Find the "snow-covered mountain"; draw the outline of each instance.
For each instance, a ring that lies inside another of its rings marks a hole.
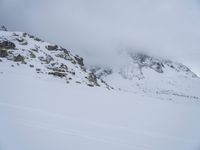
[[[82,84],[94,87],[95,86],[101,86],[110,89],[120,90],[130,92],[151,96],[163,99],[167,99],[171,100],[174,97],[188,99],[196,101],[200,101],[200,96],[199,92],[200,86],[200,78],[187,67],[181,64],[167,60],[155,58],[141,53],[134,53],[129,51],[125,51],[119,54],[121,59],[126,61],[116,67],[112,68],[93,67],[92,69],[87,69],[84,64],[83,58],[70,52],[70,51],[58,45],[49,43],[27,33],[7,31],[6,27],[2,26],[0,32],[0,69],[1,73],[10,72],[16,73],[19,72],[29,75],[35,75],[41,78],[45,78],[51,76],[55,78],[55,79],[60,78],[67,83],[75,83]]]
[[[35,36],[22,32],[12,32],[7,30],[5,26],[2,26],[0,30],[0,72],[4,73],[8,72],[19,73],[36,76],[40,78],[54,78],[54,80],[58,80],[62,79],[62,82],[71,83],[76,83],[94,87],[94,86],[99,87],[100,86],[109,89],[122,90],[122,91],[131,92],[144,95],[152,96],[161,99],[166,99],[171,100],[175,97],[187,100],[200,101],[200,96],[199,92],[200,86],[200,78],[187,67],[181,64],[167,60],[155,58],[141,53],[135,53],[128,51],[121,52],[119,56],[122,60],[126,60],[125,62],[121,61],[122,64],[112,68],[92,67],[92,69],[87,69],[84,64],[83,58],[70,52],[70,51],[58,45],[46,42]]]
[[[200,102],[199,98],[200,80],[196,75],[183,65],[169,61],[152,57],[142,54],[138,54],[126,52],[120,55],[122,65],[117,65],[109,68],[96,67],[90,70],[86,68],[81,57],[60,46],[46,42],[36,37],[26,33],[9,31],[3,26],[0,30],[0,150],[90,150],[199,150],[200,144]]]
[[[26,73],[30,72],[29,76],[30,75],[40,74],[36,75],[41,77],[48,76],[52,76],[62,78],[64,82],[69,83],[71,82],[80,84],[84,84],[92,87],[95,86],[103,86],[109,89],[110,88],[104,81],[97,79],[96,75],[86,69],[85,64],[84,66],[83,58],[73,54],[68,50],[60,46],[46,42],[38,38],[27,33],[19,32],[13,32],[9,31],[2,25],[0,32],[0,72],[13,71],[16,73],[21,71],[22,73]]]
[[[122,65],[112,68],[92,67],[91,71],[99,78],[105,81],[116,89],[120,89],[120,90],[143,94],[164,99],[173,99],[173,97],[179,98],[183,98],[189,100],[199,101],[200,99],[199,88],[200,90],[200,78],[187,67],[179,63],[173,62],[172,61],[159,58],[155,58],[142,53],[124,51],[119,54],[121,59],[126,61]]]

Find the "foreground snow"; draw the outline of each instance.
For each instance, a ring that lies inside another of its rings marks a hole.
[[[119,91],[110,91],[100,87],[94,88],[76,84],[67,84],[61,80],[57,79],[40,77],[39,75],[31,76],[32,75],[14,73],[7,71],[0,73],[0,140],[0,149],[3,150],[68,150],[148,150],[198,150],[200,147],[200,103],[192,103],[162,100]]]

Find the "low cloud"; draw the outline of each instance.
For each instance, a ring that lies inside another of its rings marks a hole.
[[[195,0],[185,1],[187,0],[168,0],[164,1],[156,0],[138,0],[134,1],[130,0],[102,0],[100,1],[94,0],[27,0],[0,0],[0,17],[1,23],[5,25],[12,30],[20,30],[35,34],[48,41],[59,44],[85,57],[88,63],[96,63],[113,61],[115,52],[124,49],[129,49],[146,51],[154,55],[163,56],[188,64],[196,69],[200,64],[200,59],[199,61],[200,51],[200,6],[199,1]]]

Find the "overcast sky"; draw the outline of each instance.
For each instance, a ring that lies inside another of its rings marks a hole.
[[[187,65],[200,76],[200,0],[0,0],[0,23],[8,27],[10,30],[25,31],[43,38],[44,40],[59,44],[86,58],[88,63],[92,63],[100,61],[107,61],[112,54],[122,49],[134,49],[148,51],[154,55],[163,56]]]

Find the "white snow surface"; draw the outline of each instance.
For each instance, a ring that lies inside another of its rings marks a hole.
[[[6,68],[0,74],[0,88],[1,92],[0,97],[0,150],[53,150],[57,149],[62,150],[80,150],[84,149],[91,150],[123,150],[184,150],[198,150],[200,147],[200,107],[199,103],[193,103],[186,101],[168,101],[132,93],[112,90],[108,90],[102,87],[97,87],[93,88],[77,84],[67,84],[61,79],[56,79],[51,76],[46,76],[24,72],[23,67],[13,72]]]

